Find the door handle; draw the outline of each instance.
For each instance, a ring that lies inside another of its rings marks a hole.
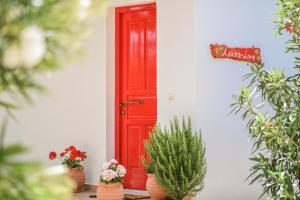
[[[141,104],[139,105],[144,104],[144,101],[142,100],[131,100],[133,101],[122,102],[121,101],[120,106],[124,106],[136,104]]]

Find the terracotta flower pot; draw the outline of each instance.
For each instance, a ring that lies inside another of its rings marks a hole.
[[[168,194],[167,193],[164,189],[159,186],[157,182],[154,174],[148,174],[148,178],[146,184],[146,188],[151,197],[151,199],[156,200],[163,200],[167,199]]]
[[[124,192],[123,185],[120,183],[107,184],[103,183],[99,183],[97,191],[97,199],[100,200],[123,200],[124,198]]]
[[[73,180],[75,184],[75,189],[73,191],[74,193],[78,193],[81,192],[86,179],[85,172],[84,173],[84,169],[83,167],[81,168],[72,168],[68,169],[68,174],[71,180]]]
[[[190,200],[193,199],[189,196],[186,196],[182,199],[185,200]]]

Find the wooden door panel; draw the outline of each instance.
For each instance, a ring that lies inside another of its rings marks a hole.
[[[146,58],[147,62],[146,71],[146,89],[149,90],[154,89],[156,93],[156,78],[157,80],[156,73],[156,67],[152,67],[155,66],[156,66],[156,21],[154,20],[148,20],[146,24],[146,33],[147,33],[146,37],[147,43],[146,41],[147,46],[146,51]]]
[[[147,177],[143,166],[141,160],[146,154],[144,146],[144,142],[149,138],[149,134],[152,130],[157,120],[157,106],[156,83],[156,10],[152,3],[149,7],[145,6],[143,10],[130,9],[121,14],[117,20],[121,21],[116,23],[121,25],[118,29],[122,31],[119,34],[120,42],[119,49],[120,55],[117,63],[120,63],[119,73],[119,90],[116,95],[119,99],[116,109],[120,111],[118,128],[119,148],[120,152],[117,152],[120,161],[127,169],[127,173],[124,184],[125,188],[132,189],[144,190]]]
[[[142,144],[145,133],[144,128],[141,124],[129,124],[128,122],[127,131],[127,155],[140,155],[141,153]],[[138,156],[129,156],[128,159],[128,167],[131,168],[141,168],[141,165],[140,160]]]
[[[126,69],[127,77],[125,77],[127,81],[127,90],[143,90],[144,88],[145,72],[144,62],[145,58],[143,49],[145,48],[144,39],[144,21],[135,21],[137,22],[133,24],[131,23],[130,22],[129,27],[127,30],[128,38],[125,39],[129,41],[125,44],[127,45],[127,49],[126,50],[128,55],[127,64],[126,62],[127,67]],[[129,20],[131,19],[128,17],[124,17],[125,23]]]
[[[133,101],[137,99],[143,101],[143,104],[139,105],[133,105],[129,106],[127,110],[128,114],[128,119],[145,119],[143,118],[151,119],[155,119],[157,115],[157,110],[152,108],[154,107],[152,106],[156,106],[157,99],[153,96],[136,96],[132,97],[128,97],[129,102],[130,101]]]

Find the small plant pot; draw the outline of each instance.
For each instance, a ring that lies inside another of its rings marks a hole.
[[[152,200],[163,200],[167,199],[168,195],[166,191],[162,188],[158,184],[157,182],[154,174],[148,174],[147,173],[148,177],[146,184],[146,188],[151,197]]]
[[[84,169],[83,167],[79,168],[72,168],[68,169],[68,174],[70,178],[75,184],[75,189],[73,191],[74,193],[78,193],[81,192],[85,182],[86,178],[85,174]]]
[[[123,185],[120,183],[107,184],[103,183],[99,183],[97,191],[97,200],[123,200],[124,198],[124,192]]]

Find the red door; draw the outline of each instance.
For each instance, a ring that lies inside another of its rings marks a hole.
[[[156,82],[156,8],[155,4],[137,5],[136,6],[117,8],[116,13],[116,64],[116,82],[117,86],[116,95],[116,158],[127,168],[127,174],[125,178],[124,188],[140,190],[144,190],[147,177],[141,159],[145,154],[144,143],[155,124],[157,119],[157,105]]]

